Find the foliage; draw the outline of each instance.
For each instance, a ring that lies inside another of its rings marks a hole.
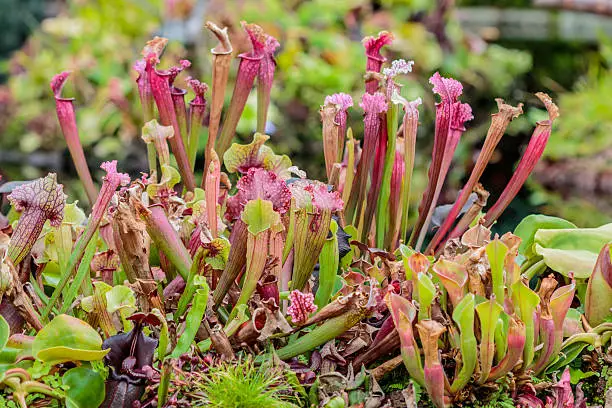
[[[176,77],[191,63],[158,70],[167,39],[157,37],[146,43],[136,67],[138,94],[144,114],[143,140],[147,143],[148,172],[135,179],[119,171],[115,159],[99,166],[106,172],[98,186],[82,159],[85,155],[72,100],[61,96],[69,73],[62,72],[51,79],[59,123],[92,208],[87,221],[69,204],[54,174],[6,190],[13,211],[0,234],[0,270],[3,316],[12,323],[0,324],[3,370],[0,380],[21,408],[37,393],[78,408],[86,402],[104,406],[186,406],[205,403],[215,406],[294,406],[307,396],[314,406],[381,406],[389,401],[378,381],[403,361],[411,380],[404,393],[415,402],[425,393],[436,408],[487,400],[507,404],[509,399],[494,392],[507,384],[515,388],[511,398],[521,406],[524,401],[566,404],[582,397],[571,388],[569,366],[579,358],[603,358],[612,336],[609,311],[596,297],[612,299],[612,285],[608,226],[592,229],[578,228],[564,220],[535,216],[525,219],[515,234],[492,235],[491,227],[516,196],[542,155],[559,112],[549,95],[537,93],[548,114],[533,126],[533,133],[513,175],[493,204],[480,180],[510,122],[522,113],[522,103],[515,107],[500,100],[470,178],[450,210],[437,207],[457,148],[472,117],[471,105],[461,100],[463,83],[435,72],[430,79],[436,102],[432,152],[426,186],[414,220],[410,211],[421,99],[410,102],[402,96],[400,77],[410,75],[415,62],[398,59],[388,63],[385,47],[393,43],[393,34],[384,31],[363,40],[367,73],[358,109],[347,92],[328,96],[320,110],[326,182],[311,180],[286,157],[265,146],[268,136],[257,131],[248,145],[231,144],[254,84],[258,90],[256,129],[266,129],[277,40],[256,24],[241,23],[251,49],[238,55],[237,78],[222,122],[221,118],[232,57],[228,31],[210,23],[206,25],[220,43],[213,49],[210,119],[204,122],[204,83],[189,81],[199,91],[188,106]],[[194,172],[196,152],[204,149],[202,180]],[[363,110],[363,125],[355,126],[350,111]],[[52,263],[56,279],[38,279]],[[560,382],[546,382],[548,375],[563,371]],[[442,228],[431,231],[436,218]]]

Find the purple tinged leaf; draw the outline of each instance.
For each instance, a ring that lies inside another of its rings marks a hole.
[[[416,317],[417,311],[413,304],[408,300],[396,294],[390,294],[389,309],[396,329],[400,337],[402,358],[407,369],[411,377],[422,386],[425,386],[423,368],[420,356],[420,351],[416,342],[413,331],[412,324]]]
[[[171,67],[166,71],[168,74],[168,82],[170,86],[170,90],[177,120],[180,130],[180,135],[182,139],[185,150],[188,151],[188,133],[187,110],[185,102],[185,96],[187,92],[186,90],[174,86],[174,82],[179,73],[192,65],[188,60],[180,60],[180,66],[175,66]]]
[[[543,153],[551,133],[553,121],[559,116],[558,108],[547,94],[541,93],[535,94],[545,105],[549,116],[548,120],[538,122],[527,147],[516,168],[512,177],[501,194],[497,201],[489,210],[485,216],[485,226],[491,226],[503,212],[520,190],[539,160]]]
[[[336,121],[336,117],[339,111],[337,105],[331,104],[326,104],[320,108],[320,112],[322,124],[322,130],[323,146],[326,170],[327,178],[329,183],[331,179],[331,174],[334,163],[338,163],[339,152],[341,145],[339,142],[339,126]]]
[[[353,107],[353,100],[351,96],[345,93],[336,93],[338,94],[329,95],[325,97],[324,105],[332,104],[336,105],[338,109],[335,120],[339,127],[338,136],[339,156],[336,161],[339,162],[342,158],[341,152],[344,144],[344,140],[347,134],[347,128],[348,108]]]
[[[169,221],[163,207],[159,204],[155,204],[147,208],[138,200],[132,198],[130,201],[135,208],[137,212],[146,224],[147,232],[158,249],[163,252],[176,268],[183,279],[187,280],[192,264],[191,256],[178,235],[176,231]]]
[[[351,195],[346,210],[348,217],[346,221],[359,220],[362,212],[363,201],[365,200],[367,189],[368,179],[372,173],[374,162],[376,147],[378,144],[382,129],[382,121],[381,114],[387,111],[388,108],[385,96],[381,93],[371,94],[367,93],[363,95],[360,106],[364,111],[364,141],[362,154],[359,162],[351,191]]]
[[[258,81],[257,88],[258,96],[257,119],[257,132],[264,132],[266,125],[268,109],[270,102],[270,96],[276,65],[276,61],[274,57],[276,50],[280,45],[278,41],[273,37],[267,34],[266,37],[264,47],[264,55],[260,63],[258,75]]]
[[[159,62],[158,56],[154,53],[150,53],[146,58],[146,71],[148,75],[153,96],[158,109],[161,124],[165,126],[172,126],[174,130],[174,137],[170,139],[170,144],[174,155],[176,159],[181,177],[187,189],[192,192],[195,187],[195,182],[193,174],[190,167],[183,139],[183,135],[180,122],[175,109],[170,81],[173,75],[172,70],[162,71],[157,71],[156,66]]]
[[[98,192],[95,186],[85,158],[77,127],[75,111],[73,104],[75,98],[66,98],[62,97],[62,90],[70,73],[66,71],[54,76],[50,84],[52,90],[56,101],[56,111],[59,123],[78,175],[85,189],[90,205],[95,202]]]
[[[278,284],[278,279],[276,275],[268,274],[257,283],[257,292],[260,296],[262,301],[266,302],[270,299],[272,299],[276,305],[280,305],[280,294]]]
[[[153,96],[149,75],[146,70],[147,64],[145,59],[140,59],[134,63],[133,67],[138,73],[136,81],[139,93],[140,100],[143,111],[143,122],[147,123],[155,118],[155,102]],[[156,37],[146,44],[142,52],[143,58],[152,53],[159,59],[167,43],[167,39]],[[149,167],[149,174],[153,175],[157,168],[157,159],[155,155],[155,148],[151,145],[147,143],[147,152]]]
[[[225,152],[223,161],[228,172],[238,172],[245,175],[251,168],[262,168],[266,170],[272,171],[284,179],[290,178],[291,161],[287,155],[276,155],[265,143],[270,137],[260,133],[254,133],[252,143],[244,145],[235,143]]]
[[[231,244],[227,264],[213,293],[213,299],[216,306],[220,305],[229,289],[243,269],[246,262],[247,244],[248,236],[247,225],[238,218],[235,222],[230,237]]]
[[[441,96],[441,102],[436,104],[436,119],[434,143],[432,154],[432,162],[429,169],[429,177],[428,184],[419,208],[419,216],[411,237],[411,243],[416,243],[415,249],[419,250],[424,239],[435,208],[455,151],[461,135],[465,129],[464,122],[472,119],[471,109],[469,105],[457,101],[463,90],[461,83],[451,78],[443,78],[437,72],[430,78],[430,82],[433,86],[433,92]]]
[[[445,384],[448,382],[441,363],[439,355],[438,342],[439,338],[447,329],[435,320],[423,320],[416,324],[423,347],[424,357],[424,377],[425,387],[432,401],[437,408],[443,408],[449,406],[444,395]]]
[[[241,213],[248,201],[259,198],[272,202],[274,210],[283,216],[289,209],[291,200],[291,192],[284,181],[274,173],[263,169],[252,168],[248,170],[247,174],[240,178],[236,186],[238,190],[236,194],[228,199],[227,208],[225,216],[228,220],[234,220],[240,217]]]
[[[468,275],[463,264],[458,263],[441,258],[433,266],[432,270],[440,280],[447,292],[453,306],[456,307],[466,294],[467,290]]]
[[[49,220],[50,224],[55,227],[60,226],[63,219],[66,196],[63,192],[63,186],[57,183],[56,173],[49,173],[46,177],[38,179],[30,183],[18,185],[7,198],[16,210],[22,213],[10,240],[7,253],[14,265],[18,265],[30,251],[41,233],[45,222]]]
[[[492,368],[489,377],[490,380],[495,380],[504,376],[508,373],[521,362],[526,340],[526,335],[525,324],[520,320],[514,317],[510,317],[508,333],[508,346],[506,355],[503,358],[496,366]]]
[[[227,321],[232,321],[239,311],[240,305],[246,305],[251,296],[255,290],[258,282],[262,275],[270,252],[269,248],[270,240],[270,236],[273,231],[275,233],[283,231],[283,226],[280,220],[280,214],[273,209],[273,202],[258,198],[254,200],[251,200],[245,205],[240,218],[247,226],[248,235],[247,239],[246,260],[246,270],[240,295]]]
[[[303,293],[298,290],[293,290],[290,294],[290,304],[287,310],[287,314],[290,316],[293,323],[299,325],[305,322],[312,313],[316,312],[317,307],[314,303],[314,297],[312,293]]]
[[[329,231],[332,213],[342,210],[343,204],[338,192],[329,192],[326,184],[320,182],[307,180],[298,180],[289,186],[297,207],[294,212],[295,218],[295,225],[293,242],[294,254],[294,259],[291,289],[301,290],[307,282],[319,257]]]
[[[492,114],[492,118],[490,126],[482,148],[468,181],[464,186],[443,224],[437,232],[429,245],[429,249],[434,250],[442,241],[450,229],[461,210],[467,202],[470,195],[483,173],[506,129],[510,121],[522,114],[522,104],[519,104],[515,107],[505,104],[502,99],[496,99],[499,111],[498,113]]]
[[[540,290],[540,294],[542,311],[540,317],[540,337],[544,339],[543,343],[543,347],[538,358],[533,368],[536,374],[540,374],[554,359],[558,354],[561,349],[563,338],[563,323],[573,300],[575,292],[575,282],[556,289],[550,296],[551,287],[554,289],[552,281],[556,282],[552,276],[543,280]]]
[[[259,72],[261,62],[264,58],[267,38],[268,37],[258,25],[241,22],[242,26],[247,34],[252,46],[252,51],[245,53],[239,55],[240,60],[233,93],[226,117],[218,140],[216,144],[216,150],[220,158],[223,158],[226,151],[230,146],[233,137],[255,79]]]
[[[367,59],[366,66],[366,72],[375,72],[379,73],[381,71],[382,65],[387,59],[381,54],[382,47],[389,44],[393,41],[394,37],[392,33],[385,31],[381,31],[377,37],[369,36],[364,38],[362,41]],[[366,93],[373,94],[377,91],[377,80],[368,80],[366,83]]]
[[[143,126],[142,131],[142,138],[147,144],[152,143],[157,151],[157,156],[162,167],[170,164],[170,154],[167,140],[174,137],[174,130],[172,126],[162,126],[154,118]]]
[[[102,349],[111,349],[104,358],[104,362],[110,368],[109,377],[106,383],[106,398],[102,406],[110,408],[131,406],[135,402],[139,400],[145,388],[153,362],[153,357],[158,341],[145,335],[142,331],[142,324],[137,322],[131,332],[114,335],[108,338],[103,342]]]
[[[74,270],[79,263],[89,243],[96,233],[114,194],[118,187],[127,185],[130,181],[129,175],[125,173],[119,173],[117,170],[117,161],[103,162],[100,167],[107,172],[103,179],[101,190],[94,203],[87,227],[75,245],[69,260],[67,268],[63,273],[49,301],[41,314],[41,318],[45,319],[49,314],[57,301],[68,281],[72,277]]]
[[[208,90],[208,85],[193,78],[189,77],[187,81],[195,94],[194,98],[189,102],[189,133],[187,146],[188,156],[192,171],[193,171],[199,144],[199,140],[202,127],[204,123],[207,104],[205,95]]]
[[[390,211],[390,222],[389,229],[387,233],[387,247],[392,248],[396,248],[399,242],[399,236],[401,227],[402,209],[402,190],[404,187],[402,180],[405,174],[405,166],[404,159],[400,150],[402,149],[398,146],[395,157],[392,171],[390,187],[389,207]]]
[[[410,196],[412,180],[412,176],[414,167],[416,150],[416,140],[419,117],[418,107],[422,102],[419,97],[415,100],[404,104],[403,129],[404,148],[403,151],[405,164],[403,169],[405,170],[402,182],[401,198],[402,208],[401,217],[402,215],[400,236],[403,241],[407,239],[409,223]]]

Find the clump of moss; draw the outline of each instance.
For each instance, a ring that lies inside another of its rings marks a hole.
[[[290,383],[281,370],[264,366],[257,366],[248,358],[239,362],[223,363],[211,369],[203,382],[194,387],[198,390],[193,393],[195,405],[201,404],[212,407],[235,408],[255,408],[259,407],[288,408],[300,406],[299,399]]]

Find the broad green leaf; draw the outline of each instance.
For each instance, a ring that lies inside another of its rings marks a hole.
[[[273,210],[273,205],[270,201],[259,199],[249,201],[245,206],[241,218],[248,226],[248,230],[251,234],[256,235],[280,223],[280,216],[277,212]]]
[[[89,361],[102,359],[110,350],[101,350],[102,340],[99,334],[89,325],[86,322],[71,316],[63,314],[56,317],[38,332],[32,345],[32,352],[33,356],[45,362],[57,364],[58,363],[72,361]]]
[[[550,230],[555,229],[572,229],[577,227],[574,224],[561,218],[538,214],[533,214],[526,217],[519,223],[514,232],[514,234],[521,238],[521,243],[519,247],[519,253],[527,258],[529,258],[535,255],[534,249],[533,249],[536,232],[541,229],[546,229]]]
[[[542,230],[537,231],[535,235],[535,252],[543,257],[547,266],[557,272],[567,276],[573,272],[576,279],[585,279],[589,277],[593,270],[598,256],[603,246],[612,241],[612,223],[597,228]]]
[[[66,390],[66,408],[80,408],[99,407],[105,399],[105,385],[104,378],[96,371],[88,367],[83,366],[73,368],[67,371],[62,378],[62,382]]]

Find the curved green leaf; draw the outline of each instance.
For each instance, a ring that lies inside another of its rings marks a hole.
[[[67,371],[62,378],[62,382],[66,388],[66,408],[82,408],[99,407],[105,399],[105,386],[104,379],[98,372],[86,367],[74,367]]]
[[[521,243],[519,247],[519,253],[528,258],[532,257],[535,253],[533,248],[536,232],[541,229],[547,229],[551,230],[556,229],[572,229],[577,227],[574,224],[561,218],[538,214],[533,214],[526,217],[519,223],[514,232],[514,235],[521,237]]]
[[[535,235],[535,252],[543,257],[547,266],[557,272],[567,277],[571,271],[576,279],[585,279],[589,277],[593,270],[598,256],[603,246],[612,241],[612,223],[597,228],[538,230]]]
[[[68,315],[63,314],[56,317],[42,329],[37,334],[32,345],[32,353],[34,357],[48,363],[54,364],[71,361],[88,361],[99,360],[107,354],[109,350],[101,350],[102,340],[99,334],[89,325],[83,321]]]

